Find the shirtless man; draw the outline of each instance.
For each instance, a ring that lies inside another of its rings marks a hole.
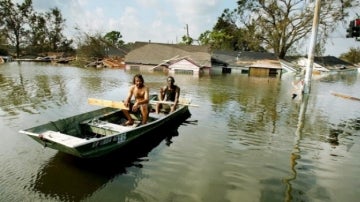
[[[138,74],[134,76],[133,80],[133,84],[130,88],[128,95],[125,101],[124,102],[125,106],[129,108],[130,109],[128,110],[124,109],[122,110],[128,121],[124,124],[127,125],[133,125],[134,121],[131,117],[130,114],[129,110],[133,112],[138,112],[138,110],[140,110],[142,117],[142,124],[143,124],[147,123],[148,117],[149,90],[144,84],[144,80],[141,74]],[[129,103],[133,95],[135,99],[135,104]]]

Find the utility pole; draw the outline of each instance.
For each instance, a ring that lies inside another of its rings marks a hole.
[[[189,33],[188,24],[186,24],[186,32],[187,36],[186,34],[187,38],[189,38]]]
[[[319,22],[320,10],[321,4],[321,0],[316,0],[315,7],[313,23],[312,30],[310,45],[308,53],[308,60],[305,73],[304,83],[303,92],[304,94],[308,94],[310,93],[311,81],[312,72],[314,60],[315,49],[317,37],[318,28]]]

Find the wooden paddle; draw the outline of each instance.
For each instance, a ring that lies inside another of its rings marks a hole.
[[[100,99],[92,98],[88,98],[88,104],[100,106],[116,108],[129,110],[129,108],[125,106],[125,104],[123,102],[119,101],[115,101]]]
[[[119,101],[106,100],[102,99],[92,98],[88,98],[88,104],[100,106],[107,107],[109,107],[123,109],[129,110],[128,109],[123,102]],[[168,101],[160,101],[150,100],[150,104],[154,104],[158,103],[165,104],[174,104],[174,102]],[[182,102],[177,103],[180,105],[183,105],[195,107],[199,107],[199,105],[198,105]]]
[[[351,95],[347,95],[334,92],[332,92],[330,93],[336,96],[348,99],[357,100],[355,101],[360,101],[360,98],[349,96]]]
[[[153,104],[158,104],[156,103],[164,104],[168,104],[170,105],[175,103],[171,101],[162,101],[150,100],[150,103]],[[199,105],[192,104],[183,102],[179,102],[178,105],[183,105],[195,107],[199,107]]]

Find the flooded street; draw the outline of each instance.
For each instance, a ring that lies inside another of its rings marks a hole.
[[[128,72],[121,69],[85,69],[67,66],[36,63],[19,63],[13,62],[0,65],[0,201],[182,201],[186,202],[263,201],[356,201],[360,194],[357,189],[360,185],[360,101],[333,96],[330,92],[338,92],[360,98],[360,73],[343,73],[320,78],[313,77],[311,92],[303,101],[291,99],[291,83],[295,77],[291,75],[283,75],[282,79],[249,77],[242,74],[217,74],[198,78],[191,75],[175,75],[176,84],[181,87],[181,96],[193,99],[192,103],[200,106],[189,108],[192,116],[175,130],[156,131],[164,134],[162,139],[147,138],[120,153],[116,153],[101,160],[82,160],[44,147],[18,131],[48,122],[100,108],[86,104],[89,97],[113,100],[123,100],[127,94],[133,75],[139,72]],[[165,85],[166,75],[160,73],[142,72],[146,84],[152,92],[157,92],[160,87]]]

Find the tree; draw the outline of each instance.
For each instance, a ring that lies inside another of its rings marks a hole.
[[[12,45],[14,45],[16,50],[16,56],[19,57],[20,53],[21,44],[24,40],[27,34],[27,30],[24,28],[27,23],[27,18],[31,15],[33,11],[32,4],[32,0],[26,0],[21,4],[15,4],[10,0],[2,0],[0,3],[0,29]]]
[[[57,8],[52,8],[54,9],[50,9],[50,12],[46,12],[45,15],[47,19],[47,27],[48,33],[47,33],[50,46],[51,50],[56,51],[57,51],[59,46],[60,46],[61,42],[64,38],[63,34],[62,33],[65,21],[62,17],[62,15],[59,9]]]
[[[48,31],[46,25],[46,21],[45,17],[41,14],[34,13],[30,16],[29,20],[29,24],[30,28],[28,38],[28,51],[31,52],[37,52],[37,53],[45,51],[50,49],[48,41],[47,36]]]
[[[8,45],[6,39],[2,36],[4,35],[0,35],[0,55],[8,55],[8,52],[6,48],[7,46]]]
[[[259,40],[263,42],[267,49],[272,49],[279,58],[284,58],[290,47],[294,45],[305,37],[311,32],[314,12],[314,1],[294,0],[238,0],[237,2],[238,6],[236,10],[238,23],[246,27],[253,26],[257,27],[255,32],[260,36]],[[319,35],[327,38],[328,34],[335,30],[339,22],[344,19],[344,17],[348,15],[347,10],[357,5],[358,3],[352,0],[329,0],[325,1],[322,1],[321,6],[320,18]]]
[[[118,31],[113,31],[106,33],[104,37],[104,39],[112,45],[116,47],[120,47],[120,46],[124,45],[124,41],[122,40],[122,36],[120,32]]]
[[[182,41],[178,44],[182,44],[191,45],[193,42],[194,41],[193,38],[190,37],[186,35],[183,35],[182,37]]]
[[[79,34],[77,44],[78,48],[77,49],[77,54],[79,57],[86,58],[96,58],[96,59],[105,57],[106,53],[105,49],[108,45],[103,41],[108,42],[103,39],[103,38],[100,33],[90,34],[88,34],[84,32],[79,32]]]
[[[72,40],[66,39],[62,33],[65,21],[62,17],[60,10],[57,8],[50,9],[50,11],[45,13],[38,13],[33,10],[32,5],[32,0],[27,0],[22,4],[15,4],[10,0],[2,0],[0,3],[0,29],[11,45],[15,47],[16,55],[18,58],[23,50],[33,53],[31,54],[47,51],[57,51],[72,52],[73,50],[71,46]]]
[[[360,63],[360,48],[350,48],[349,52],[341,54],[340,56],[340,60],[341,59],[351,63],[356,64]]]
[[[201,44],[205,45],[206,44],[210,45],[211,49],[218,49],[240,51],[264,51],[264,49],[261,45],[261,42],[257,38],[254,32],[254,27],[249,26],[247,29],[243,28],[238,28],[236,25],[235,13],[230,11],[229,9],[225,9],[221,16],[219,17],[217,22],[213,28],[213,32],[208,30],[203,33],[199,36],[199,40]]]
[[[206,31],[199,36],[199,40],[201,45],[210,45],[210,47],[212,50],[217,49],[230,49],[227,42],[231,40],[233,37],[225,33],[225,31],[219,30],[218,30],[211,31]]]

